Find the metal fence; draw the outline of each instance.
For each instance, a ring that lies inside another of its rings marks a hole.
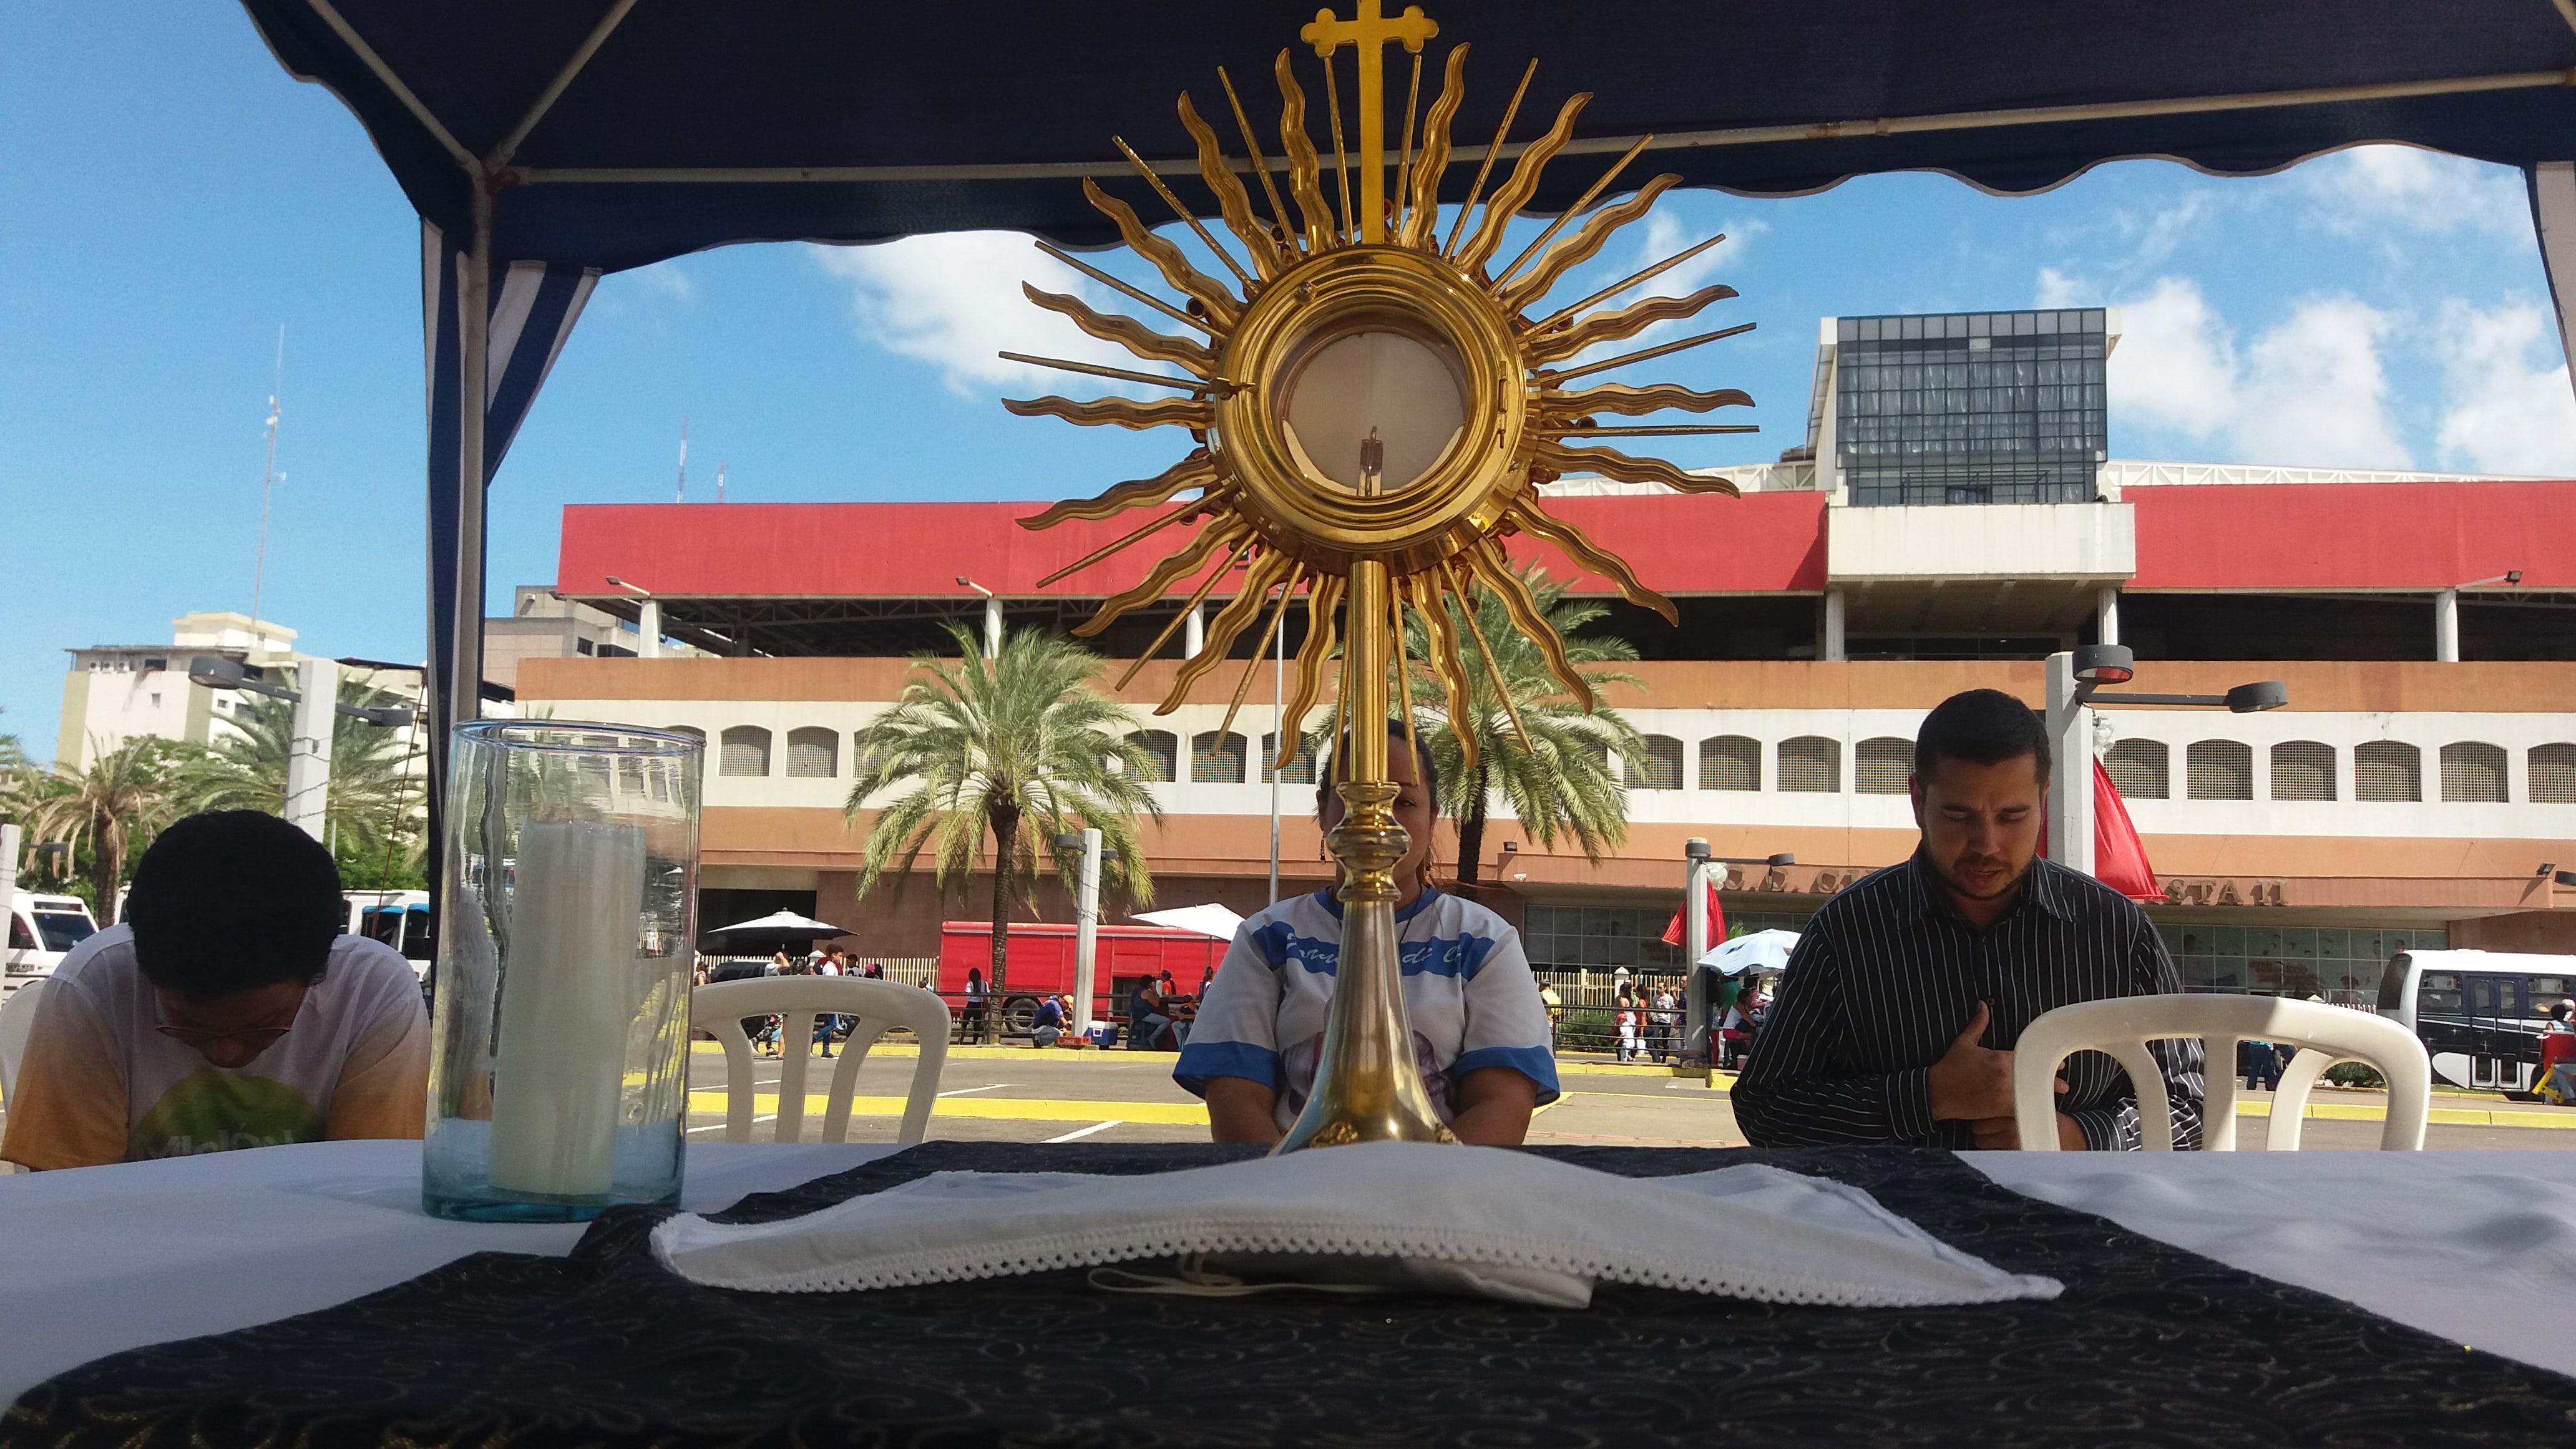
[[[1686,978],[1679,973],[1647,973],[1584,969],[1544,969],[1533,972],[1542,987],[1554,987],[1562,1003],[1556,1014],[1556,1046],[1558,1050],[1616,1052],[1620,1045],[1617,1019],[1621,989],[1630,990],[1640,1004],[1631,1008],[1639,1013],[1637,1048],[1641,1059],[1652,1061],[1657,1050],[1668,1056],[1679,1051],[1685,1023]],[[1657,1025],[1650,1002],[1660,990],[1670,990],[1675,1002],[1670,1026]]]

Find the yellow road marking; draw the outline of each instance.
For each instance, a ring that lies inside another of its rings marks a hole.
[[[2500,1126],[2567,1129],[2576,1127],[2576,1114],[2490,1109],[2433,1108],[2428,1111],[2428,1121],[2435,1124]],[[2310,1120],[2385,1121],[2385,1106],[2310,1101],[2302,1115]],[[2239,1101],[2235,1104],[2238,1117],[2270,1117],[2274,1103],[2266,1101]]]
[[[1094,1122],[1110,1118],[1132,1123],[1208,1125],[1204,1104],[1125,1101],[976,1098],[938,1098],[933,1107],[933,1116],[1007,1120]],[[906,1098],[894,1096],[853,1096],[852,1115],[898,1117],[905,1110]],[[728,1109],[727,1094],[721,1091],[694,1091],[689,1094],[689,1110],[696,1114],[720,1115]],[[754,1115],[777,1115],[781,1099],[780,1094],[769,1092],[754,1094]],[[822,1093],[807,1093],[807,1116],[820,1116],[827,1103]]]

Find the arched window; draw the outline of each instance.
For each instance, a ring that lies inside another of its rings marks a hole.
[[[1705,738],[1700,744],[1698,788],[1705,790],[1758,791],[1761,787],[1761,742],[1749,737],[1728,735]]]
[[[1824,737],[1804,736],[1782,741],[1778,747],[1777,785],[1782,791],[1824,793],[1839,793],[1841,789],[1841,747],[1839,741]]]
[[[1278,772],[1277,778],[1283,783],[1312,784],[1316,777],[1317,764],[1312,750],[1303,739],[1291,741],[1295,752]],[[1272,780],[1278,736],[1272,733],[1264,733],[1261,744],[1263,765],[1260,782],[1268,783]]]
[[[1907,795],[1914,749],[1913,740],[1891,737],[1874,737],[1858,743],[1855,754],[1855,787],[1857,793]]]
[[[2206,740],[2192,743],[2187,750],[2187,798],[2198,800],[2252,800],[2252,747],[2239,741]]]
[[[887,754],[885,750],[863,748],[861,743],[865,738],[865,731],[853,734],[853,779],[863,778],[878,769]]]
[[[2122,739],[2114,742],[2104,754],[2104,767],[2122,799],[2161,800],[2170,798],[2169,746],[2161,741],[2142,739]]]
[[[768,776],[772,734],[765,728],[745,725],[726,728],[720,736],[719,773],[724,776],[762,777]]]
[[[2355,799],[2370,802],[2416,802],[2421,800],[2420,749],[2413,744],[2393,741],[2372,741],[2354,747]]]
[[[2332,745],[2313,741],[2291,741],[2273,744],[2270,754],[2270,799],[2285,801],[2332,801],[2338,799],[2336,751]]]
[[[697,740],[703,745],[706,737],[703,729],[688,725],[671,725],[665,727],[666,732],[674,734],[689,736]]]
[[[1245,783],[1248,748],[1245,736],[1230,732],[1221,734],[1211,731],[1197,734],[1192,740],[1190,774],[1193,783]]]
[[[2457,742],[2444,745],[2440,751],[2440,797],[2445,802],[2505,803],[2509,801],[2506,752],[2498,745],[2476,742]]]
[[[1684,768],[1682,742],[1675,738],[1650,734],[1643,737],[1644,753],[1642,758],[1625,767],[1625,782],[1631,789],[1677,790],[1682,788]]]
[[[2533,803],[2576,803],[2576,743],[2550,743],[2530,748],[2527,760],[2527,799]]]
[[[1144,777],[1149,782],[1168,783],[1175,782],[1178,752],[1177,738],[1172,732],[1157,730],[1137,731],[1127,738],[1148,757]]]
[[[837,772],[837,731],[823,727],[803,727],[790,731],[787,738],[786,775],[791,778],[833,778]]]

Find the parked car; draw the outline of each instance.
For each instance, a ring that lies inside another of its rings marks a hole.
[[[36,894],[20,890],[12,894],[13,909],[7,927],[6,951],[0,951],[0,965],[5,965],[5,975],[0,975],[0,997],[24,982],[51,974],[73,948],[99,929],[86,903],[77,896]]]

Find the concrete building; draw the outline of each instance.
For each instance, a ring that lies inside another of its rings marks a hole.
[[[2046,653],[2100,640],[2134,647],[2142,691],[2213,694],[2254,679],[2284,680],[2291,703],[2273,714],[2123,708],[2104,756],[2169,893],[2150,908],[2195,988],[2367,995],[2393,950],[2434,944],[2576,951],[2576,894],[2554,880],[2576,847],[2576,482],[2130,462],[2107,458],[2102,376],[2117,318],[2076,311],[1826,321],[1806,443],[1776,463],[1718,470],[1745,488],[1736,500],[1582,479],[1549,487],[1550,503],[1678,603],[1680,628],[1617,601],[1599,627],[1636,643],[1643,686],[1610,697],[1651,738],[1653,765],[1629,781],[1631,831],[1615,857],[1597,864],[1540,849],[1506,819],[1488,833],[1478,871],[1541,965],[1660,966],[1686,838],[1706,837],[1721,857],[1795,853],[1797,866],[1730,874],[1724,903],[1738,923],[1794,925],[1839,887],[1909,851],[1914,837],[1904,785],[1911,739],[1924,710],[1958,689],[1992,685],[2040,702]],[[663,631],[727,658],[528,660],[520,694],[566,717],[696,729],[710,741],[704,857],[712,911],[783,897],[862,929],[854,944],[888,955],[929,954],[941,909],[926,882],[860,903],[852,894],[868,813],[843,824],[853,733],[900,692],[911,650],[946,647],[941,621],[1069,627],[1143,570],[1129,560],[1083,570],[1042,592],[1035,581],[1125,531],[1122,524],[1022,531],[1029,504],[586,506],[566,509],[557,591],[630,619],[637,604],[609,575],[651,587]],[[1165,904],[1213,899],[1248,910],[1268,897],[1270,669],[1258,666],[1230,739],[1214,734],[1236,677],[1142,729],[1169,769],[1151,852]],[[1307,783],[1283,789],[1282,890],[1311,889],[1326,879]],[[1096,644],[1132,659],[1181,605],[1177,594],[1159,616],[1130,616]],[[1177,664],[1149,663],[1123,697],[1150,710]],[[1566,561],[1512,541],[1562,579]],[[1606,581],[1576,574],[1576,591],[1608,595]]]
[[[276,679],[289,679],[305,655],[296,649],[297,630],[230,611],[200,611],[173,619],[171,641],[165,644],[97,645],[67,651],[71,656],[56,747],[58,762],[77,771],[136,737],[155,737],[205,745],[216,742],[232,712],[249,706],[249,697],[193,684],[187,675],[191,657],[212,656],[235,660]],[[416,700],[420,688],[418,671],[383,670],[348,673],[407,700]]]

